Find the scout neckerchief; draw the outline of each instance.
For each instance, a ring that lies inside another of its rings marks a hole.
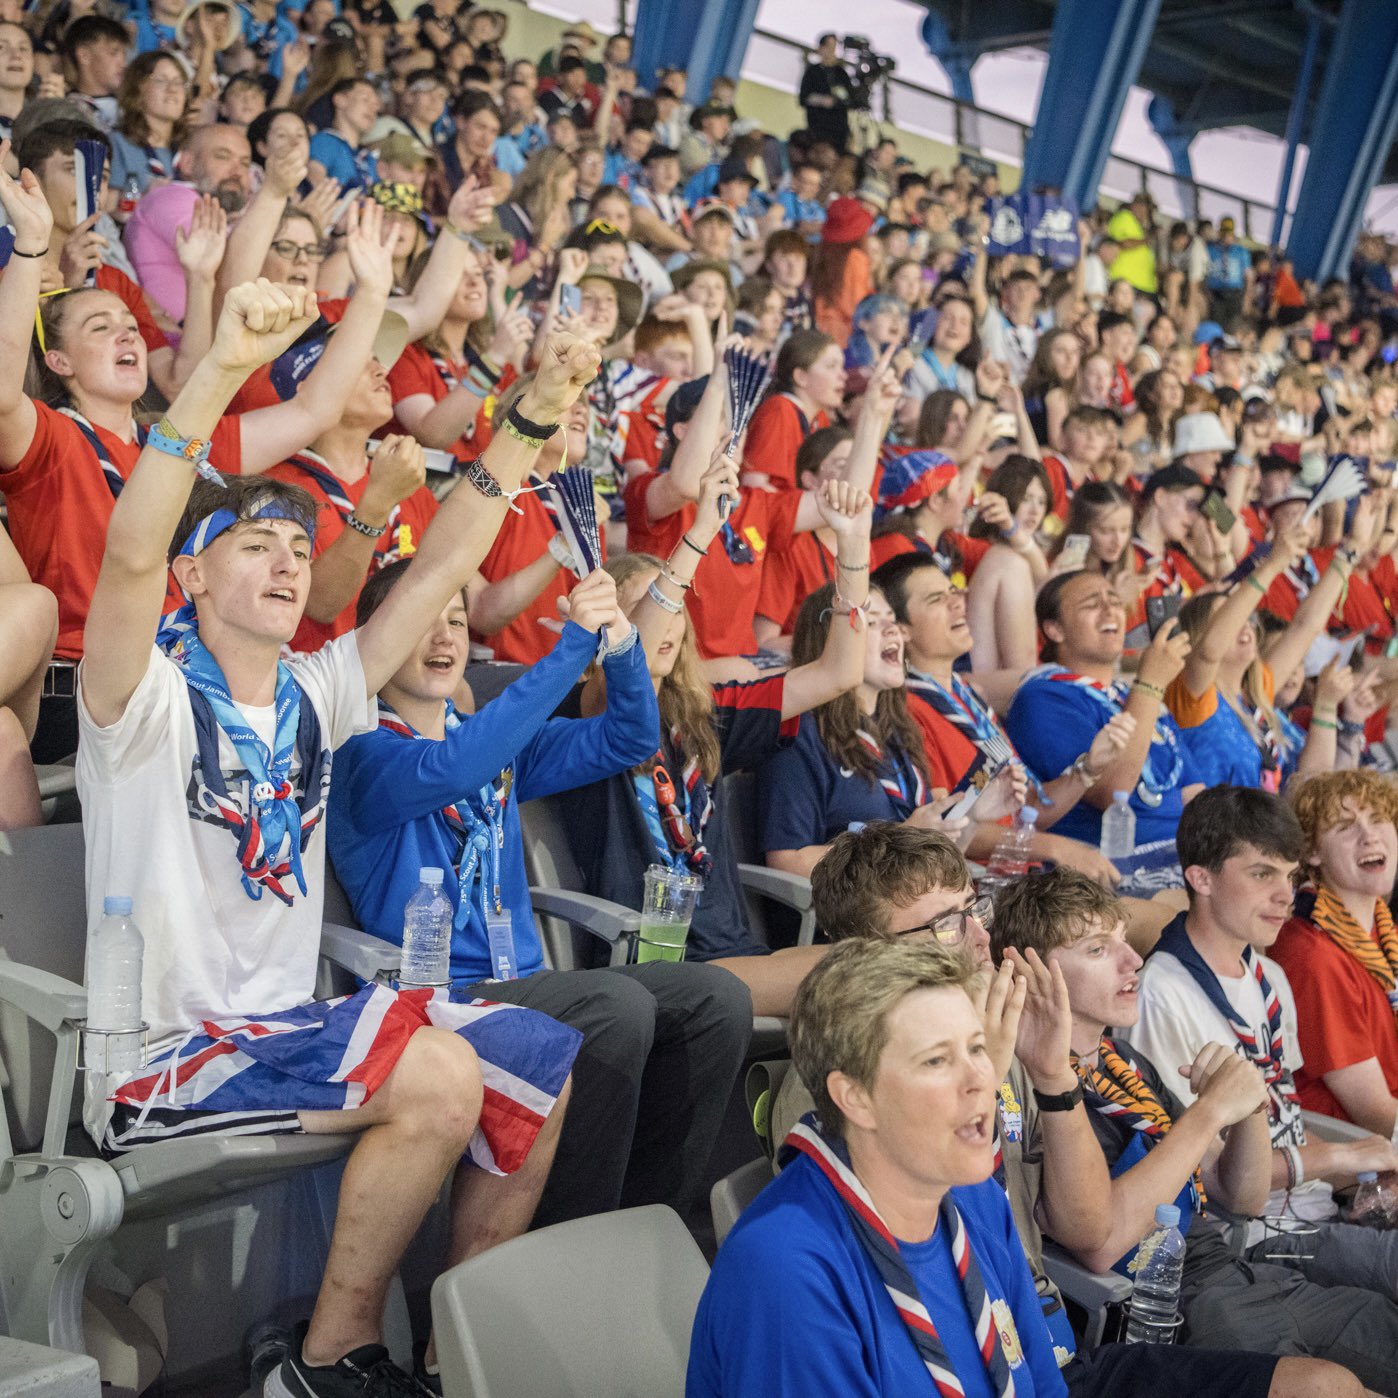
[[[887,755],[872,733],[865,729],[856,729],[856,737],[879,766],[877,782],[889,797],[899,820],[904,820],[927,802],[927,788],[923,777],[916,766],[897,744],[891,744]]]
[[[307,448],[286,458],[286,464],[298,469],[316,483],[343,522],[347,521],[355,506],[346,493],[345,483],[334,474],[326,460]],[[387,519],[385,534],[376,542],[371,564],[372,571],[376,571],[402,558],[401,502],[394,504]]]
[[[210,813],[235,836],[244,889],[250,898],[259,901],[265,888],[289,906],[295,899],[292,880],[303,896],[307,893],[301,857],[326,808],[331,776],[331,754],[324,744],[314,706],[304,695],[290,667],[278,661],[274,705],[274,746],[270,751],[231,698],[221,667],[200,639],[192,603],[187,602],[164,623],[155,641],[182,669],[192,708],[197,747],[193,774],[199,808]],[[196,556],[224,531],[248,519],[293,518],[279,501],[272,499],[241,517],[222,507],[204,518],[181,547],[181,554]],[[247,774],[241,801],[230,793],[219,760],[219,733],[228,740]],[[295,783],[290,776],[293,757],[300,766]]]
[[[1337,946],[1356,960],[1380,986],[1398,1016],[1398,938],[1390,910],[1382,900],[1375,899],[1374,912],[1376,941],[1369,931],[1358,924],[1338,896],[1322,885],[1315,891],[1313,905],[1307,913],[1298,905],[1298,911],[1326,933]]]
[[[1178,738],[1173,726],[1165,721],[1163,712],[1154,726],[1151,743],[1135,793],[1144,805],[1153,808],[1161,804],[1166,793],[1177,786],[1183,771],[1184,761]],[[1091,696],[1112,714],[1122,712],[1130,689],[1128,681],[1119,679],[1109,684],[1070,672],[1060,666],[1050,665],[1033,672],[1035,677],[1073,685]],[[1162,778],[1156,766],[1156,747],[1163,749],[1170,764],[1168,772]]]
[[[1162,554],[1156,554],[1144,540],[1137,537],[1132,539],[1132,546],[1135,551],[1138,566],[1136,572],[1159,577],[1162,594],[1170,595],[1177,594],[1187,597],[1192,594],[1192,590],[1179,569],[1178,562],[1169,544]]]
[[[1267,1084],[1269,1120],[1275,1124],[1285,1116],[1295,1117],[1299,1127],[1299,1104],[1291,1074],[1285,1065],[1282,1032],[1282,1006],[1276,991],[1267,979],[1261,959],[1250,946],[1244,945],[1241,956],[1244,972],[1255,979],[1264,1002],[1266,1019],[1260,1036],[1233,1005],[1224,991],[1216,974],[1204,960],[1188,935],[1184,914],[1180,914],[1162,933],[1155,950],[1173,955],[1189,974],[1209,1002],[1229,1023],[1246,1058],[1260,1069]]]
[[[1320,581],[1319,571],[1310,554],[1306,552],[1284,575],[1293,586],[1299,600],[1303,600]]]
[[[71,407],[65,406],[56,410],[74,422],[93,450],[102,469],[108,486],[114,499],[119,496],[124,486],[125,481],[95,429],[88,419]],[[135,441],[139,448],[144,448],[148,434],[148,427],[134,423]]]
[[[1257,747],[1261,761],[1261,783],[1263,788],[1274,793],[1280,791],[1283,756],[1279,732],[1269,720],[1261,705],[1252,704],[1243,693],[1233,697],[1223,696]]]
[[[845,1142],[821,1133],[815,1112],[806,1114],[783,1142],[780,1159],[787,1165],[798,1152],[811,1159],[847,1209],[854,1233],[863,1245],[941,1398],[964,1398],[965,1390],[954,1369],[895,1238],[852,1168]],[[996,1321],[995,1308],[1005,1309],[1006,1298],[990,1296],[957,1205],[948,1189],[939,1206],[938,1227],[945,1229],[965,1304],[985,1368],[990,1392],[997,1398],[1013,1398],[1015,1386]]]
[[[943,366],[933,349],[929,347],[922,356],[922,360],[929,368],[940,388],[954,391],[958,389],[958,363],[954,360],[949,368]]]
[[[1104,1035],[1100,1041],[1097,1067],[1090,1067],[1074,1054],[1073,1066],[1082,1084],[1087,1105],[1103,1117],[1116,1119],[1150,1139],[1152,1146],[1166,1135],[1174,1123],[1152,1090],[1126,1056],[1119,1052],[1111,1039]],[[1191,1190],[1196,1211],[1202,1212],[1207,1200],[1200,1171],[1196,1167],[1191,1179]]]
[[[454,927],[460,931],[468,923],[472,905],[478,901],[483,921],[493,905],[497,912],[501,906],[501,862],[504,843],[504,817],[513,785],[513,767],[506,767],[494,781],[479,789],[479,811],[465,799],[445,805],[439,812],[449,828],[457,847],[453,862],[460,894],[454,914]],[[378,698],[379,727],[408,739],[430,741],[399,717],[383,697]],[[445,725],[448,732],[459,727],[462,720],[449,700],[446,705]]]
[[[685,756],[678,727],[672,727],[669,734],[674,763],[668,761],[663,750],[658,751],[642,772],[633,773],[633,784],[648,828],[660,857],[673,868],[686,868],[705,877],[711,872],[712,856],[704,844],[704,833],[714,811],[713,795],[696,758]],[[670,774],[675,766],[680,768],[681,781],[677,785]]]

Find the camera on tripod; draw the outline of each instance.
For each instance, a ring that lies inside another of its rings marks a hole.
[[[886,82],[896,68],[896,61],[891,57],[878,54],[867,37],[856,35],[845,35],[842,44],[850,70],[851,108],[855,110],[871,110],[874,87],[881,82]]]

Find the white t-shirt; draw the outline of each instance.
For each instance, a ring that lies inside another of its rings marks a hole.
[[[129,895],[144,942],[142,1013],[149,1026],[152,1057],[205,1018],[255,1016],[294,1007],[313,999],[324,894],[325,824],[318,824],[301,859],[308,892],[288,906],[268,890],[254,901],[243,887],[235,837],[224,825],[198,814],[192,777],[197,744],[188,690],[179,666],[153,646],[148,669],[119,720],[105,729],[96,725],[82,701],[80,668],[78,703],[80,739],[75,775],[83,809],[89,928],[98,925],[105,895]],[[299,684],[319,716],[322,740],[332,751],[354,734],[377,727],[377,704],[368,696],[354,632],[291,662]],[[246,775],[229,740],[219,733],[220,765],[231,796],[242,797]],[[98,1137],[110,1112],[99,1084],[90,1083],[85,1120]],[[246,718],[263,739],[271,736],[273,709],[241,708]]]
[[[1156,951],[1147,959],[1139,981],[1139,1022],[1123,1036],[1152,1061],[1173,1092],[1187,1105],[1195,1099],[1188,1079],[1177,1072],[1178,1066],[1190,1064],[1207,1042],[1215,1042],[1234,1048],[1238,1040],[1231,1024],[1208,1000],[1183,964],[1168,952]],[[1310,1179],[1291,1192],[1289,1207],[1283,1190],[1271,1193],[1266,1210],[1269,1215],[1287,1214],[1312,1220],[1334,1217],[1337,1212],[1328,1183]],[[1283,969],[1269,957],[1260,956],[1263,971],[1282,1005],[1283,1064],[1292,1075],[1302,1066],[1294,997]],[[1217,978],[1225,996],[1262,1042],[1265,1038],[1266,1012],[1261,990],[1252,974]],[[1273,1147],[1291,1143],[1300,1124],[1300,1106],[1284,1112],[1272,1128]],[[1258,1238],[1262,1237],[1260,1225],[1254,1225]]]
[[[1038,317],[1028,326],[1015,326],[998,306],[989,306],[979,326],[983,352],[988,357],[1008,365],[1013,383],[1022,384],[1033,359],[1043,327],[1042,319]]]

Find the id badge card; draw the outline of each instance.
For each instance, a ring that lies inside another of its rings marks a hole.
[[[493,979],[504,982],[518,978],[518,968],[512,928],[511,916],[508,910],[488,911],[486,913],[486,924]]]

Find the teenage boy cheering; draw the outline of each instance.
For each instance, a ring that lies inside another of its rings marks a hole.
[[[997,950],[1035,951],[1062,972],[1070,998],[1074,1060],[1112,1178],[1108,1199],[1111,1225],[1101,1246],[1088,1249],[1064,1242],[1088,1268],[1126,1271],[1160,1201],[1176,1201],[1188,1229],[1181,1298],[1185,1344],[1328,1358],[1350,1370],[1375,1392],[1398,1395],[1398,1304],[1373,1292],[1347,1286],[1319,1287],[1288,1267],[1239,1260],[1204,1210],[1211,1197],[1234,1213],[1256,1214],[1266,1203],[1271,1171],[1266,1082],[1256,1067],[1227,1046],[1209,1042],[1190,1063],[1170,1067],[1188,1080],[1197,1100],[1186,1109],[1165,1082],[1162,1070],[1107,1028],[1136,1023],[1139,958],[1126,941],[1118,900],[1084,875],[1061,868],[1008,885],[997,900],[993,935]]]
[[[481,559],[539,445],[597,367],[596,351],[565,335],[549,340],[535,385],[424,538],[411,584],[397,590],[370,625],[296,665],[279,662],[300,618],[308,589],[313,507],[305,493],[274,482],[190,482],[208,435],[246,375],[290,345],[316,315],[311,291],[257,282],[229,293],[210,353],[197,366],[145,447],[115,506],[91,611],[80,685],[79,789],[83,799],[90,914],[95,922],[104,892],[130,892],[145,939],[143,1009],[158,1050],[140,1078],[90,1085],[87,1125],[112,1147],[192,1129],[363,1131],[345,1169],[330,1255],[314,1315],[267,1389],[277,1395],[401,1392],[406,1382],[377,1343],[386,1287],[407,1242],[464,1151],[488,1169],[461,1173],[454,1191],[455,1254],[527,1227],[558,1127],[546,1124],[576,1048],[576,1034],[528,1012],[435,1003],[426,991],[398,996],[377,986],[309,1012],[322,914],[324,834],[320,827],[334,746],[377,721],[373,697]],[[42,221],[39,190],[26,172],[20,185],[0,180],[22,246]],[[171,653],[152,647],[168,577],[164,540],[176,539],[172,569],[190,604],[164,633]],[[283,1032],[228,1034],[216,1023],[246,1024],[253,1015]],[[504,1073],[523,1080],[505,1102],[498,1088]],[[373,1045],[357,1065],[362,1037]]]
[[[1219,785],[1201,793],[1180,818],[1178,845],[1190,906],[1167,927],[1140,974],[1138,1019],[1131,1042],[1157,1064],[1191,1061],[1209,1041],[1233,1046],[1260,1069],[1267,1083],[1272,1145],[1269,1217],[1307,1221],[1306,1231],[1265,1234],[1261,1222],[1250,1226],[1248,1256],[1258,1260],[1294,1258],[1301,1271],[1314,1282],[1363,1286],[1391,1297],[1398,1291],[1398,1235],[1339,1222],[1330,1186],[1353,1186],[1357,1172],[1398,1170],[1398,1155],[1383,1136],[1339,1143],[1307,1139],[1292,1074],[1301,1066],[1293,991],[1280,967],[1261,952],[1272,945],[1292,911],[1293,885],[1305,841],[1298,821],[1281,798],[1258,789]],[[1186,1104],[1194,1099],[1189,1083],[1175,1089]]]
[[[451,702],[467,658],[470,631],[463,597],[454,595],[379,695],[380,727],[351,739],[340,752],[329,820],[331,858],[361,923],[378,937],[401,941],[402,909],[423,865],[443,866],[456,912],[452,941],[453,996],[528,1005],[572,1026],[584,1035],[558,1164],[539,1212],[539,1222],[556,1222],[627,1206],[663,1201],[683,1213],[693,1202],[751,1033],[752,1000],[742,982],[720,967],[660,962],[606,969],[554,971],[545,967],[530,905],[518,803],[627,772],[653,755],[659,714],[637,630],[619,612],[615,580],[600,569],[574,587],[567,604],[568,619],[551,652],[474,716],[459,716]],[[587,719],[550,718],[588,667],[599,655],[608,698],[604,713]],[[366,583],[357,608],[361,627],[412,577],[417,564],[404,562],[384,570]],[[705,508],[714,511],[725,474],[720,465],[706,482]]]

